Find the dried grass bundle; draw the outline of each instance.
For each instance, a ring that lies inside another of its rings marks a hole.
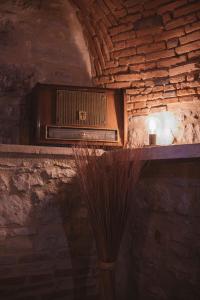
[[[82,196],[87,204],[89,216],[93,230],[97,248],[101,273],[103,292],[103,299],[110,300],[115,299],[114,278],[114,265],[117,259],[121,241],[127,220],[128,213],[130,206],[130,202],[135,185],[139,177],[144,162],[140,158],[140,151],[131,150],[115,151],[105,152],[102,156],[97,149],[79,148],[74,149],[77,172],[79,179]]]

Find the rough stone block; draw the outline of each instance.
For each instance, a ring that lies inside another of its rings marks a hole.
[[[112,53],[113,57],[117,59],[123,57],[128,57],[132,56],[136,54],[136,49],[134,48],[128,48],[130,49],[125,49],[117,51],[116,51]]]
[[[185,26],[185,29],[186,33],[190,33],[197,30],[200,30],[200,21],[198,22],[196,22]]]
[[[172,18],[170,14],[171,13],[166,13],[162,16],[163,20],[164,25],[165,24],[169,22],[169,20],[170,22]]]
[[[193,63],[191,64],[186,64],[182,66],[172,68],[169,70],[169,74],[170,76],[174,76],[185,73],[187,73],[200,69],[196,66],[197,65]]]
[[[179,42],[178,38],[174,38],[167,41],[167,47],[168,49],[175,48],[177,47]]]
[[[159,35],[155,37],[155,41],[160,41],[165,40],[165,41],[169,40],[173,38],[178,38],[184,35],[185,35],[184,27],[180,27],[182,28],[173,29],[173,30],[164,31]]]
[[[200,42],[200,30],[198,31],[196,31],[192,33],[185,35],[187,36],[181,37],[179,38],[181,45],[183,45],[194,41],[199,40],[199,44]]]
[[[131,86],[131,82],[126,81],[124,82],[118,82],[110,83],[106,84],[106,87],[109,88],[127,88]]]
[[[155,113],[165,111],[167,110],[167,106],[165,105],[156,105],[155,107],[151,107],[150,110],[151,113]]]
[[[153,100],[160,99],[161,98],[162,100],[163,96],[163,93],[162,92],[158,92],[156,93],[152,93],[149,95],[148,96],[148,100]]]
[[[167,12],[173,12],[175,9],[184,5],[187,4],[187,0],[178,0],[180,1],[175,1],[173,2],[160,7],[158,10],[159,15],[160,14],[163,14]]]
[[[152,92],[159,92],[164,90],[164,86],[156,86],[152,88]]]
[[[168,30],[183,26],[186,26],[184,25],[189,24],[195,22],[197,19],[195,14],[190,14],[192,15],[185,16],[181,18],[172,19],[172,21],[168,22],[165,26],[166,29]]]
[[[135,38],[135,36],[136,36],[134,31],[132,30],[133,31],[123,32],[117,35],[113,36],[112,37],[112,41],[115,42],[124,41]]]
[[[133,14],[136,13],[141,12],[143,11],[143,7],[140,3],[135,5],[134,5],[133,1],[130,0],[129,6],[126,4],[125,4],[127,8],[127,10],[129,14]]]
[[[139,13],[135,14],[129,14],[125,16],[122,18],[121,19],[122,22],[128,23],[130,22],[134,24],[138,22],[137,21],[141,19],[142,17],[143,16]]]
[[[186,62],[187,59],[185,55],[182,55],[182,56],[171,58],[163,60],[157,62],[157,66],[161,68],[166,67],[168,67],[179,64]]]
[[[156,36],[162,32],[163,28],[164,27],[160,25],[158,26],[151,26],[148,28],[137,30],[136,33],[137,37],[146,37],[144,36],[149,35]]]
[[[139,109],[147,107],[146,106],[146,101],[143,102],[141,101],[139,102],[134,102],[133,105],[134,109]]]
[[[176,91],[166,91],[168,92],[164,91],[163,96],[164,99],[169,98],[175,98],[176,96]]]
[[[185,80],[185,75],[181,75],[171,78],[170,79],[170,83],[175,83],[184,82]]]
[[[190,52],[187,54],[189,59],[196,58],[198,58],[200,55],[200,50],[196,50],[198,51],[194,51]]]
[[[142,73],[142,79],[144,80],[152,78],[154,78],[167,77],[169,74],[167,70],[163,70],[161,69],[159,70],[154,70]]]
[[[140,94],[144,92],[144,88],[134,88],[130,89],[126,89],[126,94],[129,95],[136,95]]]
[[[137,64],[145,62],[145,56],[141,55],[136,55],[131,57],[121,58],[119,60],[119,65],[122,65]]]
[[[163,42],[159,43],[154,43],[150,45],[146,45],[137,47],[137,53],[140,54],[144,54],[157,51],[160,50],[162,50],[166,48],[165,43]]]
[[[115,78],[116,81],[136,81],[141,80],[141,75],[139,74],[134,73],[132,74],[128,74],[116,75]]]
[[[163,58],[167,58],[175,56],[175,54],[174,50],[164,50],[162,51],[156,52],[149,54],[146,55],[146,61],[152,61],[156,60],[158,61]]]
[[[120,50],[126,48],[126,44],[125,41],[121,41],[119,42],[115,42],[114,45],[114,50]]]
[[[13,194],[14,195],[9,195],[3,194],[1,198],[1,203],[0,212],[1,210],[0,219],[0,225],[6,226],[4,225],[14,224],[23,225],[28,221],[27,218],[27,214],[30,212],[31,208],[30,202],[27,199],[26,203],[23,198]]]
[[[103,72],[106,74],[115,75],[113,74],[123,73],[128,71],[128,67],[126,66],[119,66],[121,67],[109,68],[111,69],[107,69]]]
[[[124,24],[116,26],[110,29],[110,35],[113,36],[123,32],[129,31],[134,28],[133,27],[132,23],[127,23],[129,24]]]
[[[147,95],[135,95],[137,96],[132,96],[131,99],[133,102],[143,102],[147,101]]]
[[[37,174],[31,174],[31,170],[30,169],[30,173],[25,173],[17,174],[12,178],[12,182],[15,188],[19,191],[25,192],[33,186],[41,186],[43,185],[43,181],[39,175]]]
[[[144,62],[146,63],[136,64],[132,66],[130,64],[129,69],[129,70],[135,72],[146,71],[151,69],[155,69],[156,67],[156,62],[150,62],[152,63]]]
[[[198,1],[197,3],[191,4],[184,7],[180,8],[176,10],[175,9],[174,16],[174,17],[178,17],[189,14],[190,13],[195,12],[199,10],[200,10],[200,4]]]
[[[126,41],[126,47],[134,47],[142,45],[151,44],[153,41],[153,37],[151,35],[147,35],[147,33],[144,37],[138,38],[138,37],[133,39],[127,40]]]
[[[193,89],[180,89],[178,90],[177,91],[177,96],[183,97],[182,96],[197,94],[195,93],[197,92]]]

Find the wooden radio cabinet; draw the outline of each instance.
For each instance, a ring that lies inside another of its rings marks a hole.
[[[121,90],[107,89],[88,87],[83,87],[43,84],[37,84],[31,94],[31,140],[31,144],[44,145],[70,145],[85,142],[89,145],[116,147],[123,147],[126,138],[125,131],[125,117],[124,98]]]

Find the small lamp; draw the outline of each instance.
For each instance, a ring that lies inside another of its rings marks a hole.
[[[160,112],[149,115],[147,119],[147,125],[149,137],[149,144],[150,146],[159,145],[163,146],[172,144],[174,139],[174,137],[177,133],[178,127],[178,122],[175,116],[172,112],[167,111],[165,112]]]
[[[154,118],[150,118],[148,123],[149,135],[149,145],[151,146],[156,145],[156,120]]]

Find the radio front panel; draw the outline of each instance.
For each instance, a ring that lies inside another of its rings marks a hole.
[[[90,145],[120,147],[124,145],[124,104],[123,95],[120,90],[102,89],[97,88],[75,87],[41,84],[37,84],[32,93],[32,108],[33,114],[32,123],[33,129],[31,139],[31,144],[50,145],[72,145],[83,141]]]

